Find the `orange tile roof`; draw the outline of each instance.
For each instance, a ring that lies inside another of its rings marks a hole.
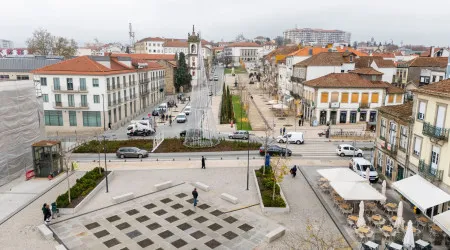
[[[320,53],[329,52],[332,48],[312,47],[309,46],[302,48],[288,55],[289,56],[306,56],[315,55]],[[335,51],[338,52],[351,52],[357,55],[358,56],[366,56],[369,55],[365,53],[354,49],[349,47],[345,47],[341,49],[342,48],[338,47],[333,49],[337,50]],[[312,51],[309,50],[313,49],[312,50]]]
[[[409,117],[413,115],[412,114],[413,102],[407,102],[407,103],[399,105],[381,106],[383,107],[378,108],[378,109],[381,113],[390,114],[396,117],[405,121],[408,121]]]
[[[166,54],[111,54],[112,57],[129,57],[133,59],[152,60],[175,60],[175,56],[173,53],[172,55]]]
[[[179,41],[173,40],[174,41],[168,40],[170,41],[165,41],[164,46],[165,47],[180,47],[187,48],[188,46],[188,42],[183,41]]]
[[[386,89],[390,86],[386,86],[385,82],[372,82],[356,74],[346,73],[333,73],[305,82],[304,85],[315,88],[382,88]]]
[[[383,73],[376,70],[371,67],[367,68],[360,68],[350,71],[349,72],[349,73],[353,73],[361,75],[383,75]]]
[[[252,42],[236,42],[234,43],[229,44],[225,47],[262,47],[262,46],[256,43]]]
[[[416,92],[420,93],[438,96],[450,97],[450,79],[446,79],[448,80],[444,80],[434,83],[432,83],[414,90],[411,91]]]
[[[364,68],[371,67],[372,62],[375,61],[376,65],[380,68],[396,68],[396,67],[395,63],[391,60],[386,60],[382,57],[378,56],[364,56],[357,58],[355,61],[355,67],[358,68]]]
[[[386,58],[395,58],[395,54],[393,53],[373,53],[372,56],[374,56]]]
[[[405,90],[401,88],[395,86],[387,82],[381,81],[374,81],[371,83],[375,84],[379,84],[381,86],[385,86],[388,94],[401,94],[405,93]]]
[[[448,57],[418,57],[408,62],[410,67],[435,67],[446,68],[448,63]]]
[[[319,66],[340,66],[344,63],[350,63],[348,56],[351,54],[355,55],[354,54],[349,52],[324,52],[312,56],[309,58],[298,63],[293,66],[298,67]]]
[[[139,42],[153,41],[162,42],[166,40],[164,38],[156,37],[146,37],[148,38],[144,38],[138,41]]]
[[[56,145],[60,143],[60,141],[44,140],[37,142],[31,145],[34,146],[40,147],[45,146],[51,146]]]

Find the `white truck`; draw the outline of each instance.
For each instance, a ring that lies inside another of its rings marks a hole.
[[[132,120],[130,125],[127,128],[127,135],[130,136],[148,136],[154,133],[155,133],[155,131],[151,124],[151,120]]]

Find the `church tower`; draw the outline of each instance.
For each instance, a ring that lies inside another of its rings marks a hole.
[[[199,51],[198,51],[200,47],[200,37],[198,33],[196,35],[194,26],[193,24],[193,29],[191,34],[188,33],[188,55],[187,53],[189,71],[192,76],[191,86],[196,86],[199,72]]]

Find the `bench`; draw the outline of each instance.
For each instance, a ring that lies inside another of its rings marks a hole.
[[[226,193],[223,193],[219,196],[224,200],[225,200],[234,204],[237,204],[238,202],[238,198],[235,197],[231,195]]]
[[[44,224],[42,224],[38,226],[37,227],[39,231],[44,237],[45,239],[49,240],[53,238],[53,232]]]
[[[211,188],[207,185],[203,183],[199,182],[195,182],[193,185],[198,188],[204,191],[209,191],[210,189]]]
[[[157,191],[162,190],[168,188],[172,186],[172,181],[167,181],[162,183],[161,183],[154,185],[154,186]]]
[[[273,230],[267,234],[266,235],[266,241],[269,242],[269,243],[274,241],[279,238],[285,234],[285,228],[281,226],[274,230]]]
[[[59,244],[61,245],[56,245],[55,248],[55,250],[67,250],[67,248],[63,245]]]
[[[113,202],[116,203],[124,202],[124,201],[134,198],[134,193],[132,192],[128,192],[130,193],[123,194],[118,196],[112,197]]]

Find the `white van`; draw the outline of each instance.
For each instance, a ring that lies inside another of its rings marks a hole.
[[[370,182],[375,183],[378,181],[379,177],[377,172],[371,163],[367,160],[363,158],[359,157],[353,157],[350,162],[349,167],[359,175],[365,178],[366,178],[366,169],[369,168],[369,178]]]
[[[191,106],[186,106],[184,109],[184,113],[187,115],[189,115],[191,110]]]
[[[167,103],[163,103],[159,105],[157,110],[164,113],[165,112],[169,109],[168,108]]]
[[[304,142],[304,136],[302,132],[288,132],[283,136],[279,136],[277,137],[277,141],[280,143],[286,143],[287,140],[290,143],[303,144]]]

